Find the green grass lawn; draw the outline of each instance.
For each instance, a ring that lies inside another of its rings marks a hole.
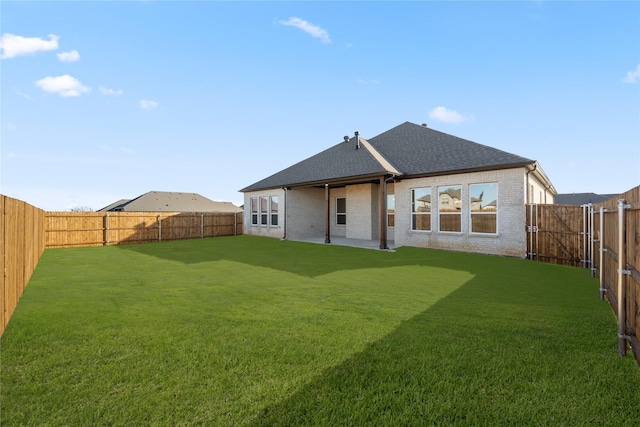
[[[406,425],[576,425],[640,425],[640,370],[632,357],[617,357],[617,323],[607,303],[598,300],[598,283],[584,270],[509,258],[400,247],[396,253],[244,236],[125,246],[46,250],[1,340],[0,425],[249,425],[333,425],[337,426]]]

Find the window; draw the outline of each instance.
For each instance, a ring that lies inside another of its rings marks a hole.
[[[497,234],[497,212],[498,206],[497,193],[498,187],[497,183],[484,183],[482,184],[475,184],[469,185],[470,215],[470,228],[472,233],[476,233]]]
[[[421,231],[431,231],[431,188],[418,188],[411,190],[412,196],[412,230]]]
[[[250,199],[251,219],[251,225],[258,225],[258,198],[252,198]]]
[[[268,198],[266,197],[260,197],[260,224],[263,225],[267,225],[268,223]]]
[[[387,226],[390,227],[394,227],[395,219],[395,195],[391,194],[387,194]]]
[[[447,187],[438,187],[439,215],[439,231],[444,232],[461,232],[461,186],[449,186]]]
[[[278,224],[278,196],[271,196],[270,199],[270,225],[275,226],[279,225]]]
[[[346,225],[346,198],[337,198],[336,201],[336,224],[341,225]]]

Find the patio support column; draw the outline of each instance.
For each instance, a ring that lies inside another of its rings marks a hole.
[[[379,248],[384,250],[388,249],[387,240],[387,190],[386,181],[383,175],[380,179],[379,202],[378,204],[380,208],[380,217],[379,221],[380,225],[380,244]]]
[[[325,184],[325,203],[326,207],[325,212],[325,243],[331,243],[330,236],[330,197],[329,184]]]

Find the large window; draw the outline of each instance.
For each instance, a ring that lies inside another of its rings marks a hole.
[[[336,201],[336,224],[341,225],[346,225],[346,198],[337,198]]]
[[[258,225],[258,198],[252,198],[250,199],[251,219],[251,224],[254,225]]]
[[[478,233],[497,234],[498,183],[484,183],[482,184],[475,184],[469,185],[470,217],[470,228],[472,233]]]
[[[387,226],[390,227],[394,227],[395,223],[395,195],[393,194],[388,194],[387,197]]]
[[[256,226],[278,226],[278,220],[279,206],[278,202],[279,200],[278,196],[265,196],[261,197],[250,198],[251,221],[251,225]]]
[[[260,224],[263,225],[268,225],[268,197],[260,197]]]
[[[270,225],[275,226],[279,225],[278,224],[278,196],[271,196],[270,199]]]
[[[411,190],[412,198],[412,230],[423,231],[431,231],[431,188],[417,188]]]
[[[446,187],[438,187],[438,201],[439,223],[439,231],[444,232],[461,232],[461,209],[462,205],[461,200],[461,186],[448,186]]]

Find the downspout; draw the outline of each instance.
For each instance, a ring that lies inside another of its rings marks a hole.
[[[325,184],[325,202],[326,206],[325,225],[325,243],[331,243],[330,236],[330,207],[329,184]]]
[[[537,163],[534,163],[533,169],[527,171],[526,176],[526,203],[528,204],[533,202],[530,200],[532,195],[530,195],[529,175],[530,173],[535,171],[537,168]]]
[[[379,180],[381,188],[379,192],[380,198],[379,202],[380,210],[380,242],[379,249],[384,250],[389,249],[387,243],[387,182],[384,176],[381,176]]]
[[[286,226],[287,224],[287,187],[283,187],[284,193],[284,202],[283,217],[284,215],[283,222],[283,235],[281,239],[282,240],[286,240],[287,236],[286,232],[287,230]]]

